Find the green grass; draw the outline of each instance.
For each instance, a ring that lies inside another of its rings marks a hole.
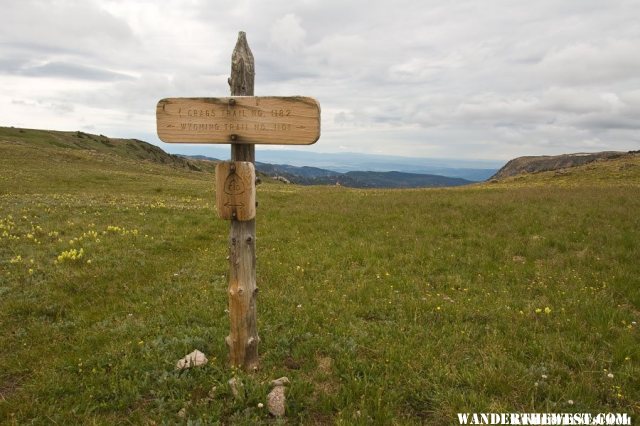
[[[228,223],[214,217],[213,175],[103,151],[57,146],[45,134],[15,129],[0,137],[0,424],[217,423],[249,424],[274,422],[263,407],[270,380],[285,375],[290,377],[286,421],[293,424],[453,424],[458,412],[625,412],[640,415],[640,215],[640,161],[634,158],[576,168],[565,174],[549,173],[456,189],[416,190],[355,190],[331,187],[300,187],[268,182],[258,187],[257,239],[261,370],[253,375],[226,368],[227,302],[226,288]],[[207,366],[183,372],[174,370],[175,361],[197,347],[211,359]],[[245,385],[239,400],[234,398],[226,382],[237,375]],[[56,261],[63,252],[83,248],[81,259]]]

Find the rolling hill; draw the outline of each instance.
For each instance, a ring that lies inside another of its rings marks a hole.
[[[185,168],[196,171],[213,170],[218,159],[201,156],[187,156],[168,154],[158,147],[136,139],[120,139],[80,132],[68,132],[0,127],[0,137],[7,143],[27,144],[33,147],[47,148],[54,147],[69,149],[75,151],[84,150],[97,156],[104,155],[114,155],[124,159],[137,161],[139,160],[169,165],[173,167]],[[279,165],[257,162],[256,169],[264,177],[284,178],[289,182],[305,185],[333,185],[338,184],[349,187],[362,188],[404,188],[457,186],[473,183],[468,180],[435,175],[395,172],[351,172],[343,173],[312,167],[299,167],[287,165]]]
[[[114,155],[123,159],[149,161],[192,170],[201,171],[199,165],[206,164],[206,162],[191,161],[181,156],[168,154],[159,147],[137,139],[128,139],[110,138],[106,136],[90,134],[78,131],[72,132],[16,128],[12,127],[0,127],[0,142],[7,144],[17,144],[28,145],[34,148],[63,148],[73,150],[85,150],[97,155]]]
[[[526,173],[537,173],[547,171],[553,171],[566,169],[598,161],[605,161],[625,157],[637,155],[639,152],[599,152],[595,153],[584,153],[566,154],[554,156],[529,156],[519,157],[511,160],[489,179],[502,179],[513,176]]]

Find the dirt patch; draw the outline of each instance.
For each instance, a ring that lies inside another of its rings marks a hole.
[[[316,398],[319,395],[332,395],[336,393],[339,387],[339,383],[333,373],[334,360],[330,357],[324,356],[316,356],[317,369],[315,374],[314,387]]]
[[[328,357],[317,356],[316,358],[317,366],[318,370],[322,373],[327,374],[331,374],[333,365],[333,361],[332,358]]]
[[[292,357],[292,356],[288,356],[284,359],[283,363],[285,367],[291,370],[299,370],[301,367],[301,363],[297,360]]]
[[[21,384],[25,381],[26,377],[20,374],[11,374],[0,377],[0,401],[4,401],[8,399],[15,393],[20,389]]]
[[[335,420],[333,415],[322,413],[311,413],[310,418],[310,425],[319,426],[329,425],[333,425],[335,424]]]

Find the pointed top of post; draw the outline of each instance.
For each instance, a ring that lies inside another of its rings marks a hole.
[[[232,56],[231,76],[229,82],[232,96],[254,96],[254,81],[255,71],[254,58],[248,44],[245,31],[239,31],[238,38]]]

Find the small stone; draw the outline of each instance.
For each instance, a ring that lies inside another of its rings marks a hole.
[[[269,411],[272,415],[276,417],[280,417],[284,416],[285,412],[286,403],[285,392],[285,385],[291,383],[287,377],[282,377],[271,381],[271,386],[274,387],[268,395],[267,398],[267,406]]]
[[[181,370],[186,369],[191,367],[195,367],[205,365],[208,361],[204,353],[203,353],[198,350],[194,350],[194,351],[190,353],[176,363],[176,369]]]
[[[240,397],[240,390],[242,389],[243,385],[240,379],[233,377],[228,382],[229,385],[231,389],[231,391],[235,399],[239,399]]]
[[[286,385],[290,383],[289,379],[285,376],[271,381],[271,386],[275,386],[274,387],[278,386],[282,386]]]
[[[178,411],[177,416],[181,418],[185,418],[186,416],[186,408],[183,407],[183,408]]]
[[[285,412],[285,405],[286,401],[285,394],[285,387],[281,385],[274,387],[267,397],[267,403],[268,409],[271,414],[276,417],[280,417],[284,416]]]
[[[217,388],[217,386],[213,386],[208,393],[208,398],[210,399],[214,399],[216,394]]]

